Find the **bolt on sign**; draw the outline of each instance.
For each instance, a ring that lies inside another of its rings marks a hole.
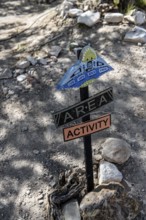
[[[103,106],[113,101],[113,89],[111,88],[109,88],[89,98],[84,101],[80,102],[65,109],[61,111],[59,111],[53,114],[54,120],[57,127],[61,126],[78,119]]]
[[[97,78],[110,71],[114,69],[108,64],[107,64],[105,60],[96,54],[95,50],[89,46],[87,46],[83,48],[80,54],[79,59],[74,65],[70,67],[66,73],[64,75],[60,82],[58,83],[57,88],[59,90],[65,89],[74,88],[84,87],[91,83]]]
[[[64,141],[68,141],[81,137],[103,130],[110,127],[111,125],[111,115],[109,114],[107,114],[95,120],[87,121],[89,122],[79,124],[68,128],[65,128],[63,129]]]

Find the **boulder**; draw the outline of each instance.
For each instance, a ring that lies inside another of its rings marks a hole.
[[[123,21],[124,15],[121,13],[106,13],[104,19],[105,22],[110,23],[119,23]]]
[[[127,32],[124,38],[124,41],[127,41],[135,43],[146,43],[146,29],[136,26],[133,30]]]
[[[100,12],[97,12],[95,13],[89,10],[83,13],[78,17],[77,22],[78,23],[84,24],[90,27],[91,27],[95,24],[100,21]]]
[[[110,162],[119,163],[117,164],[122,164],[128,160],[131,154],[131,148],[129,144],[125,141],[121,139],[115,138],[109,138],[103,143],[102,148],[103,148],[102,151],[102,155],[104,159]]]
[[[135,24],[137,25],[141,25],[145,23],[146,21],[146,14],[144,12],[140,11],[136,11],[134,15]]]
[[[122,174],[117,168],[115,165],[109,162],[105,161],[100,161],[98,173],[99,184],[102,184],[112,182],[121,182],[122,178],[123,178]]]
[[[74,8],[72,10],[71,8],[68,12],[68,15],[71,17],[77,17],[83,13],[84,12],[80,9]]]

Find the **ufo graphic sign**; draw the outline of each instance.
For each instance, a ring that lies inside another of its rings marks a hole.
[[[57,85],[57,89],[60,90],[64,89],[77,88],[84,87],[91,83],[97,78],[110,71],[114,69],[108,64],[106,62],[104,59],[96,55],[96,53],[94,49],[89,46],[87,46],[83,48],[80,54],[79,60],[71,67],[68,70],[64,75],[60,81]]]

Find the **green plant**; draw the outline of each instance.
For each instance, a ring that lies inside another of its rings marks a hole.
[[[127,7],[126,7],[124,12],[126,13],[124,14],[130,15],[136,8],[135,4],[133,3],[128,3]]]

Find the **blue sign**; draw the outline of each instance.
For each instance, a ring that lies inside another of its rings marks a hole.
[[[95,51],[91,48],[88,46],[84,48],[83,49],[83,54],[81,51],[81,59],[83,60],[79,60],[70,68],[68,70],[64,75],[60,82],[58,83],[57,88],[58,90],[74,88],[79,88],[79,87],[88,85],[89,83],[102,75],[107,72],[113,70],[113,68],[108,64],[100,57],[95,55]]]

